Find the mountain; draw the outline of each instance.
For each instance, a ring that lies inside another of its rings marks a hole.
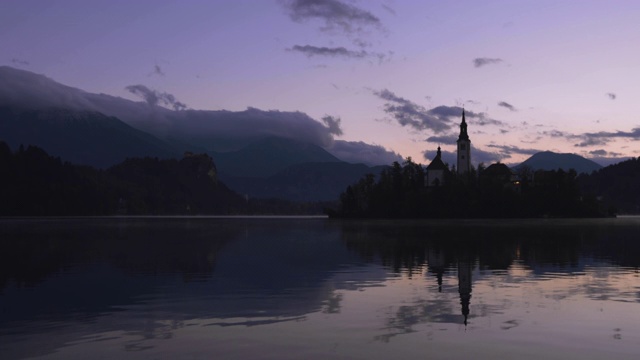
[[[292,201],[335,201],[346,188],[356,182],[367,174],[377,175],[388,166],[369,167],[363,164],[351,164],[343,162],[321,162],[319,163],[303,163],[290,166],[267,178],[259,178],[239,177],[227,181],[236,192],[248,195],[253,198],[280,198]]]
[[[114,117],[110,117],[98,112],[71,109],[49,108],[30,110],[6,106],[0,106],[0,139],[8,143],[11,148],[16,149],[21,145],[33,145],[43,148],[50,154],[75,164],[90,165],[101,168],[105,168],[120,162],[129,157],[142,157],[147,156],[163,158],[169,158],[178,157],[180,152],[176,150],[168,144],[146,133],[132,127]]]
[[[33,146],[28,146],[12,151],[6,143],[0,141],[0,168],[3,172],[0,189],[0,216],[86,215],[113,215],[118,214],[141,215],[212,214],[236,214],[245,211],[246,201],[217,180],[213,160],[206,154],[195,155],[190,154],[179,160],[174,159],[164,160],[156,158],[130,158],[106,170],[98,170],[92,167],[75,165],[50,156],[43,149]]]
[[[566,171],[573,168],[578,174],[583,173],[590,173],[600,169],[603,167],[591,160],[590,160],[575,154],[563,153],[556,153],[548,151],[540,152],[535,154],[516,167],[516,169],[525,166],[527,166],[534,170],[553,170],[562,169]]]
[[[22,144],[38,146],[65,161],[105,168],[134,157],[178,158],[185,152],[206,153],[212,157],[218,170],[220,180],[232,189],[254,198],[273,197],[291,200],[335,200],[347,185],[354,183],[366,173],[379,173],[372,165],[402,161],[399,155],[376,145],[334,139],[336,129],[313,119],[302,112],[266,111],[252,108],[242,111],[171,110],[157,105],[158,96],[167,96],[140,85],[135,88],[144,90],[146,102],[137,102],[103,94],[95,94],[61,84],[43,75],[0,65],[0,140],[6,141],[14,150]],[[343,162],[341,158],[348,159],[350,163]]]
[[[332,155],[322,148],[316,145],[285,138],[271,137],[254,142],[239,150],[230,152],[211,152],[217,167],[223,178],[238,177],[246,177],[267,178],[292,165],[307,163],[332,162],[341,162],[341,160]]]
[[[237,151],[257,141],[272,137],[284,138],[315,145],[344,160],[354,163],[363,163],[371,165],[381,165],[403,160],[401,156],[380,146],[360,142],[337,140],[334,136],[341,131],[298,111],[262,110],[250,107],[243,111],[211,110],[193,110],[189,109],[173,110],[159,106],[163,99],[176,99],[173,95],[150,89],[142,85],[126,86],[127,90],[144,100],[136,102],[119,97],[103,94],[95,94],[61,84],[43,75],[6,66],[0,66],[0,106],[30,110],[62,109],[95,112],[114,117],[139,130],[146,132],[171,145],[181,153],[185,151],[200,152],[226,152]]]

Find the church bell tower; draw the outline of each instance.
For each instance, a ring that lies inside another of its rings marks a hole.
[[[465,119],[465,113],[463,107],[462,116],[462,121],[460,125],[460,132],[459,137],[457,141],[457,170],[458,174],[462,174],[467,173],[471,169],[470,154],[470,146],[471,142],[468,135],[467,130],[467,125]]]

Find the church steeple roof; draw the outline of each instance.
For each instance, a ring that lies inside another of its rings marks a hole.
[[[448,169],[446,165],[444,163],[441,158],[441,149],[442,148],[438,147],[436,156],[434,158],[431,162],[427,167],[427,170],[446,170]]]
[[[467,125],[465,119],[465,112],[463,107],[462,114],[462,121],[460,125],[460,132],[459,136],[458,141],[464,140],[468,141],[469,139],[469,137],[467,133]]]

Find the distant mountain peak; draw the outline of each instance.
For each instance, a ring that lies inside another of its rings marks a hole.
[[[542,152],[536,153],[516,167],[528,166],[534,170],[554,170],[561,169],[566,171],[573,169],[578,173],[589,173],[603,168],[600,164],[576,154],[568,153],[557,153],[550,151],[544,151]]]

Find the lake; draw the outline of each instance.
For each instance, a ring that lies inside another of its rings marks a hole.
[[[390,358],[471,359],[637,359],[640,353],[640,217],[578,220],[466,220],[346,221],[317,218],[166,218],[62,218],[0,219],[0,359],[44,358],[49,359],[173,358],[192,359],[386,359]]]

